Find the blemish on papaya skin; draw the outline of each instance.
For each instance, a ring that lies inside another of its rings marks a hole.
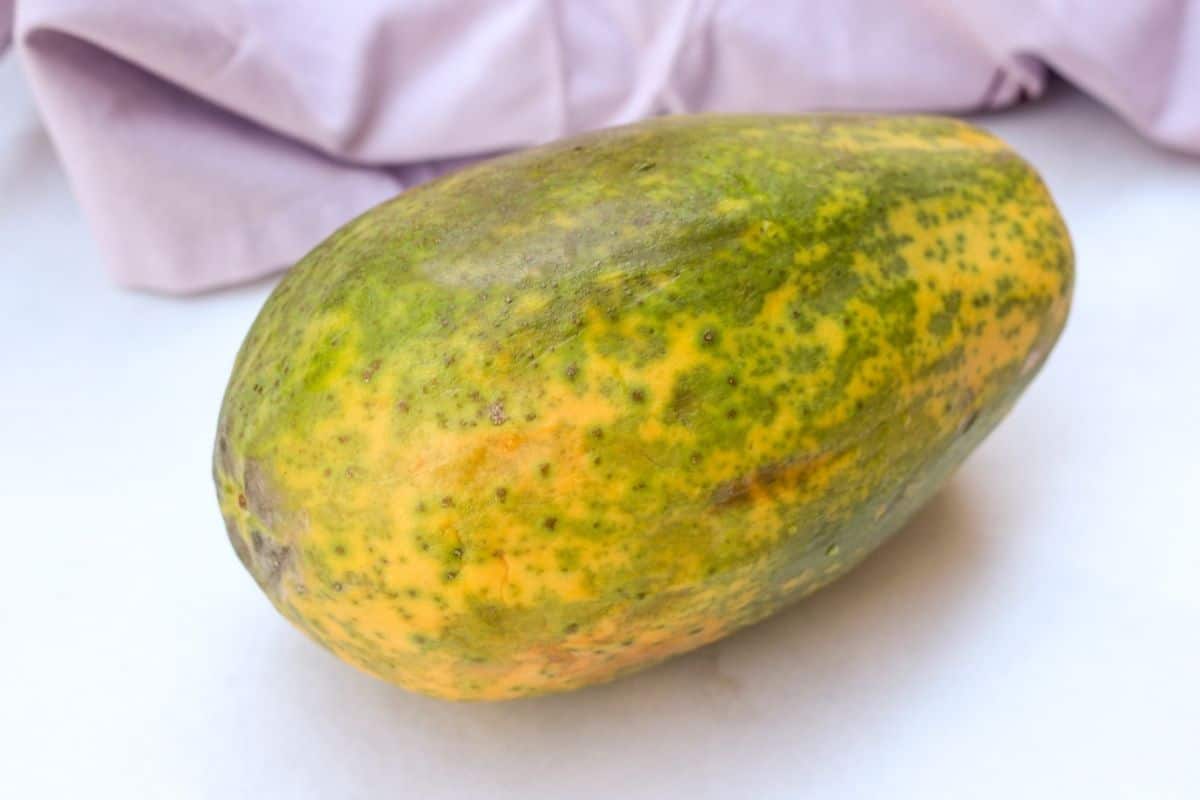
[[[259,315],[238,357],[218,422],[212,467],[230,545],[282,614],[334,653],[375,675],[427,694],[460,699],[500,699],[565,690],[617,677],[723,637],[835,579],[898,529],[1001,418],[1046,359],[1066,317],[1073,278],[1070,242],[1045,188],[1032,170],[994,138],[957,121],[932,118],[821,115],[662,119],[488,161],[407,192],[341,228],[290,271]]]
[[[773,486],[789,490],[796,490],[814,473],[839,455],[825,453],[799,456],[783,461],[767,464],[757,469],[754,473],[718,484],[710,495],[709,504],[712,509],[719,510],[726,506],[750,502],[755,499],[762,499]]]
[[[382,363],[380,359],[376,359],[371,361],[367,368],[362,372],[362,379],[364,383],[370,382],[378,370]]]

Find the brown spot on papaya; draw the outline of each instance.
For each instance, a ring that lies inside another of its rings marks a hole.
[[[227,522],[227,529],[235,551],[242,563],[258,584],[269,596],[276,598],[280,589],[283,576],[291,568],[294,551],[288,544],[279,542],[257,530],[251,532],[250,537],[252,548],[248,548],[234,526]]]
[[[751,478],[741,478],[722,482],[712,492],[710,498],[710,505],[716,507],[726,507],[743,503],[749,500],[750,496]]]
[[[218,440],[219,444],[217,457],[215,461],[215,466],[221,470],[227,478],[236,475],[233,450],[229,445],[228,438],[228,424],[223,418],[218,427]]]
[[[767,498],[770,489],[786,490],[801,487],[814,472],[833,459],[833,455],[828,452],[814,455],[801,456],[765,465],[752,474],[722,482],[715,487],[710,496],[709,505],[715,510]]]
[[[362,373],[362,378],[363,382],[370,382],[373,377],[381,365],[381,359],[374,359]]]
[[[248,508],[253,514],[269,525],[274,524],[276,513],[281,510],[281,503],[277,493],[271,484],[265,471],[257,460],[247,459],[245,465],[243,477],[244,491]]]

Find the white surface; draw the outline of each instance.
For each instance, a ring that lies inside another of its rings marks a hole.
[[[0,637],[0,794],[6,797],[513,798],[1200,797],[1200,332],[1200,162],[1150,148],[1095,104],[1062,89],[1033,107],[984,120],[1042,169],[1077,239],[1079,279],[1073,316],[1060,346],[1017,409],[916,522],[852,575],[792,610],[731,639],[631,679],[570,695],[499,705],[452,705],[404,693],[347,668],[301,636],[271,609],[230,551],[210,488],[209,456],[218,405],[232,357],[269,286],[185,300],[126,293],[110,285],[10,61],[0,67]]]

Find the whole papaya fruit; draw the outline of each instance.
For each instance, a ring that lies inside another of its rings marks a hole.
[[[411,689],[446,698],[501,699],[569,689],[611,679],[727,635],[844,574],[897,529],[1002,418],[1044,361],[1065,323],[1073,279],[1073,253],[1062,219],[1036,172],[999,140],[962,122],[939,118],[817,115],[666,118],[590,134],[480,164],[406,193],[347,224],[301,261],[272,293],[240,350],[221,410],[214,460],[220,505],[235,551],[277,608],[307,634],[355,666]]]

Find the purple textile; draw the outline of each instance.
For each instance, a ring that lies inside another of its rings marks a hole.
[[[1200,0],[840,0],[557,0],[360,0],[331,4],[315,0],[0,0],[0,50],[10,37],[39,107],[114,278],[122,284],[168,292],[190,292],[243,281],[286,267],[344,221],[387,197],[469,159],[664,112],[843,109],[964,111],[1008,105],[1041,92],[1051,68],[1123,115],[1135,128],[1164,145],[1200,154]]]

